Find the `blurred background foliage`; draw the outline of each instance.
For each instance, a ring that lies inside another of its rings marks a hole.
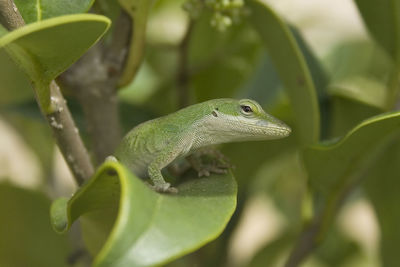
[[[188,105],[214,98],[252,98],[261,103],[266,111],[279,118],[294,128],[293,134],[288,139],[265,142],[252,142],[222,145],[221,149],[236,167],[233,172],[238,184],[238,207],[224,233],[217,239],[199,250],[167,265],[170,266],[282,266],[299,236],[299,232],[306,229],[321,205],[310,183],[311,171],[304,166],[302,135],[297,118],[299,111],[294,109],[287,81],[277,73],[282,73],[274,53],[279,53],[279,46],[265,48],[265,41],[246,15],[222,31],[210,26],[212,12],[203,12],[193,21],[182,7],[187,1],[181,0],[155,1],[149,15],[145,56],[135,80],[119,91],[120,113],[124,133],[138,123],[177,110],[182,104],[180,87],[185,86]],[[302,56],[316,93],[320,112],[320,137],[310,143],[327,145],[344,136],[354,127],[366,119],[385,112],[398,109],[398,66],[400,49],[392,38],[399,37],[398,26],[400,11],[398,1],[336,1],[264,0],[287,23]],[[76,245],[76,233],[61,237],[52,232],[47,216],[50,200],[60,196],[67,196],[76,190],[72,179],[51,139],[51,135],[41,116],[28,83],[21,72],[5,58],[0,58],[0,78],[2,86],[0,93],[0,211],[10,216],[1,216],[0,266],[66,266],[65,259]],[[400,241],[399,180],[400,149],[398,139],[392,138],[384,144],[384,152],[365,164],[368,168],[357,166],[362,173],[348,195],[335,207],[322,238],[315,245],[315,250],[302,266],[397,266],[400,260],[397,250]],[[77,102],[65,92],[70,109],[86,141],[83,115]],[[112,1],[98,0],[92,8],[114,18],[120,8]],[[184,71],[188,82],[180,85],[182,40],[190,26],[190,37],[187,44],[187,59]],[[363,151],[387,132],[376,133],[376,139],[355,141],[356,145],[346,149]],[[331,167],[333,174],[342,165],[339,155],[339,162]]]

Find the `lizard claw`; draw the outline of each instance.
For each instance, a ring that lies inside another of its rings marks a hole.
[[[178,189],[174,187],[171,187],[170,183],[162,183],[158,184],[152,185],[150,187],[157,192],[162,193],[169,193],[174,194],[178,193]]]

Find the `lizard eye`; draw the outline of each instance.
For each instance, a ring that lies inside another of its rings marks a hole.
[[[241,105],[241,109],[246,113],[252,113],[253,111],[250,106],[245,105]]]

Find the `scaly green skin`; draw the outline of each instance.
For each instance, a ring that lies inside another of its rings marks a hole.
[[[288,126],[265,112],[257,102],[247,99],[238,100],[232,99],[215,99],[187,107],[169,115],[145,122],[132,129],[123,139],[116,151],[115,156],[133,172],[140,177],[150,177],[154,185],[154,189],[161,192],[172,192],[177,191],[164,181],[161,170],[177,158],[183,157],[200,148],[216,144],[241,141],[262,140],[276,139],[288,136],[291,131]]]

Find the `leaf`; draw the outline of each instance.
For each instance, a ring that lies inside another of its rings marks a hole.
[[[32,90],[31,85],[27,79],[24,71],[20,69],[6,53],[0,51],[0,81],[1,85],[0,96],[0,106],[8,105],[18,103],[24,102],[33,98]]]
[[[150,8],[154,2],[151,0],[119,0],[119,2],[126,12],[131,16],[132,20],[132,34],[128,54],[125,65],[119,84],[120,87],[126,86],[132,81],[136,74],[143,60],[145,43],[146,33],[147,20]]]
[[[390,144],[395,138],[398,139],[400,132],[400,112],[385,114],[368,119],[357,126],[339,141],[332,143],[321,144],[317,146],[306,148],[303,152],[304,163],[309,177],[309,182],[315,206],[314,209],[315,213],[309,227],[303,230],[302,237],[309,235],[312,237],[306,239],[314,245],[315,245],[325,237],[335,217],[336,213],[348,196],[369,172],[375,161],[387,153]]]
[[[228,97],[234,97],[239,88],[245,84],[248,79],[255,70],[260,61],[263,52],[258,37],[247,22],[229,27],[226,31],[222,33],[215,29],[211,28],[209,14],[206,13],[195,22],[189,42],[188,55],[188,64],[191,71],[191,86],[193,86],[196,102],[201,102],[210,99]]]
[[[0,53],[7,53],[25,72],[31,80],[35,83],[40,103],[43,103],[44,109],[50,109],[49,85],[51,81],[73,63],[96,42],[102,36],[109,26],[110,21],[105,17],[97,15],[82,14],[80,15],[68,15],[30,24],[9,33],[0,38]]]
[[[375,39],[386,51],[392,58],[398,67],[400,63],[400,2],[396,0],[355,0],[355,1],[364,21],[370,32]]]
[[[295,39],[287,25],[269,7],[262,3],[257,1],[249,1],[248,6],[251,11],[249,19],[259,34],[265,45],[280,77],[288,93],[296,120],[296,125],[299,136],[300,143],[304,145],[316,143],[319,139],[320,123],[320,117],[316,91],[311,76],[309,69]]]
[[[288,249],[292,244],[294,239],[291,233],[285,233],[281,234],[278,238],[268,243],[255,254],[251,261],[248,265],[248,267],[262,267],[279,266],[278,261],[279,263],[279,258],[284,251]]]
[[[310,184],[314,191],[326,197],[332,192],[335,194],[350,185],[357,178],[353,177],[359,175],[383,152],[380,149],[394,134],[398,135],[400,128],[400,112],[381,115],[371,118],[361,123],[340,140],[332,144],[323,144],[311,147],[305,149],[303,154],[305,166],[309,175]]]
[[[38,0],[34,1],[18,0],[14,0],[14,1],[20,12],[26,24],[30,23],[59,16],[68,14],[81,13],[87,12],[92,5],[95,0],[56,0],[58,1],[50,0]]]
[[[335,224],[331,231],[327,235],[326,240],[316,248],[315,255],[318,259],[318,260],[324,264],[324,266],[331,267],[346,266],[351,259],[354,259],[356,256],[361,254],[361,247],[356,241],[351,239],[343,233],[339,227]],[[348,266],[352,265],[347,265]]]
[[[368,173],[364,187],[366,189],[367,195],[370,199],[375,210],[381,231],[380,232],[380,255],[384,266],[388,267],[397,265],[399,261],[399,257],[398,248],[400,244],[400,231],[398,226],[400,225],[400,210],[398,204],[400,201],[400,197],[399,193],[400,185],[399,175],[400,171],[400,143],[397,138],[392,144],[391,142],[390,147],[382,157],[380,157]]]
[[[0,37],[8,33],[9,32],[5,29],[7,28],[3,28],[5,27],[0,24]]]
[[[231,216],[236,206],[236,183],[231,175],[215,176],[203,179],[197,179],[181,184],[177,195],[159,194],[149,189],[145,184],[117,162],[107,162],[101,166],[94,177],[69,200],[60,199],[55,202],[51,209],[52,224],[57,231],[65,232],[80,215],[84,235],[90,251],[95,254],[94,266],[150,266],[163,264],[196,249],[215,238],[221,233]]]
[[[347,79],[342,80],[338,82],[331,84],[329,89],[332,94],[350,99],[353,99],[367,105],[378,108],[382,110],[386,110],[386,85],[376,80],[372,79],[368,77],[359,76],[355,76]]]
[[[0,183],[0,212],[2,215],[0,222],[0,266],[67,266],[66,259],[71,250],[67,236],[60,236],[52,231],[48,216],[48,212],[50,205],[50,200],[41,193],[27,190],[15,187],[9,184]]]
[[[331,105],[332,113],[331,118],[330,133],[329,138],[336,138],[344,135],[362,121],[379,114],[383,111],[370,105],[366,105],[359,101],[355,101],[346,97],[337,96],[333,96],[331,100]]]
[[[326,60],[326,64],[332,76],[332,80],[328,89],[330,94],[347,98],[384,110],[388,110],[388,99],[390,96],[387,89],[391,78],[388,74],[392,72],[393,68],[393,64],[384,52],[375,44],[368,41],[351,41],[337,46],[328,56]]]

